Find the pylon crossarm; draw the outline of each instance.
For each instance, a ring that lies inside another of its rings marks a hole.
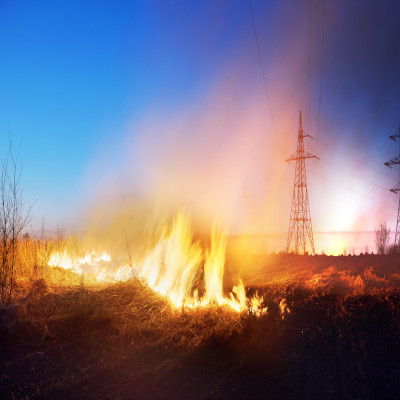
[[[312,155],[306,152],[303,152],[304,155],[298,156],[293,155],[289,158],[284,161],[288,162],[295,161],[305,159],[312,159],[310,158],[320,159],[320,158],[314,155]]]
[[[298,160],[297,153],[294,154],[287,159],[286,158],[285,162],[289,162]]]
[[[391,168],[392,165],[395,165],[400,164],[400,155],[399,155],[384,163],[384,165]]]
[[[395,141],[398,141],[396,140],[400,139],[400,132],[398,133],[397,133],[388,137],[391,137],[389,138]]]
[[[305,151],[304,152],[304,158],[308,158],[307,159],[311,158],[320,159],[318,156],[314,155],[311,154]]]
[[[302,137],[305,138],[309,138],[313,140],[317,140],[316,139],[305,131],[304,130],[302,131],[303,133]]]

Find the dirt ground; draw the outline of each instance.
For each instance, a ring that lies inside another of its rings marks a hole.
[[[247,277],[247,284],[252,284],[250,291],[258,290],[264,294],[268,313],[260,317],[249,316],[243,320],[243,329],[227,337],[214,335],[188,351],[169,345],[151,345],[140,336],[130,337],[111,334],[106,321],[89,332],[78,329],[85,321],[76,320],[75,334],[58,337],[32,335],[23,330],[16,330],[10,322],[14,314],[3,315],[0,351],[0,398],[8,399],[256,399],[400,399],[400,286],[399,282],[400,258],[395,256],[323,257],[277,255],[265,260],[257,260],[257,273]],[[287,307],[284,311],[279,305],[284,297]]]

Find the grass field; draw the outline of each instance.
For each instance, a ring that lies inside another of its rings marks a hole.
[[[400,398],[400,258],[396,256],[349,256],[345,257],[272,255],[254,257],[254,268],[243,277],[249,297],[256,290],[263,295],[267,313],[259,317],[247,312],[239,313],[219,307],[176,310],[163,298],[137,280],[105,286],[90,286],[66,277],[68,284],[60,285],[41,279],[29,282],[17,280],[13,305],[6,308],[1,318],[0,397],[7,399],[43,398],[92,399],[110,398],[117,399],[337,399]]]

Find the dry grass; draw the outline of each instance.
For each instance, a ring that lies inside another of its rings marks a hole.
[[[183,352],[194,348],[211,339],[226,340],[241,332],[248,316],[220,307],[193,310],[189,309],[177,310],[164,298],[155,293],[138,280],[106,286],[48,287],[44,280],[38,280],[33,284],[29,293],[18,301],[14,312],[15,330],[24,336],[28,335],[32,338],[64,340],[84,335],[89,336],[103,335],[125,343],[143,346],[160,347],[164,349],[178,349]]]
[[[245,313],[239,314],[229,309],[218,307],[210,307],[206,309],[176,309],[163,297],[157,294],[139,280],[131,280],[127,282],[108,285],[87,285],[87,278],[59,268],[51,268],[41,262],[38,270],[36,258],[45,242],[28,240],[21,244],[21,273],[17,272],[13,302],[12,317],[7,319],[7,329],[13,332],[6,337],[17,335],[37,340],[61,340],[77,338],[85,336],[91,338],[99,336],[126,344],[142,347],[161,348],[167,350],[189,351],[213,339],[220,341],[227,341],[235,335],[243,332],[251,316]],[[321,258],[316,266],[307,268],[303,266],[281,267],[282,259],[277,260],[277,267],[271,269],[267,278],[268,284],[259,285],[254,281],[247,295],[252,296],[256,288],[264,296],[270,318],[280,319],[290,313],[294,299],[318,294],[359,295],[393,289],[393,277],[398,271],[398,267],[386,268],[384,272],[363,265],[352,270],[346,265],[348,260],[344,258],[343,265],[332,266],[330,258]],[[288,309],[280,307],[282,299],[286,299]],[[51,248],[57,247],[52,243]]]
[[[260,286],[255,279],[247,293],[250,297],[257,289],[264,297],[264,305],[268,307],[268,314],[260,318],[244,313],[240,314],[223,308],[191,309],[177,310],[165,299],[138,280],[108,285],[88,285],[86,279],[60,268],[44,269],[44,276],[49,273],[50,279],[35,279],[35,275],[17,276],[15,295],[8,317],[7,331],[0,340],[7,358],[0,362],[0,392],[11,398],[85,398],[89,399],[106,398],[111,393],[114,398],[187,398],[199,400],[213,398],[264,399],[266,392],[271,399],[294,398],[304,399],[321,397],[321,393],[331,393],[342,399],[352,393],[373,393],[385,398],[399,398],[400,314],[400,290],[398,286],[399,258],[383,257],[303,257],[281,256],[264,268]]]
[[[51,255],[55,252],[61,252],[65,250],[73,257],[80,257],[84,255],[81,242],[78,237],[74,236],[66,237],[64,233],[57,231],[52,237],[48,238],[40,237],[42,238],[25,237],[17,242],[17,250],[16,261],[14,267],[14,274],[17,281],[26,283],[29,281],[43,279],[49,284],[58,285],[75,285],[79,278],[71,274],[66,274],[60,269],[54,269],[48,265]]]
[[[185,352],[193,349],[213,338],[223,341],[228,340],[234,335],[242,332],[248,315],[241,315],[227,308],[211,307],[204,309],[177,309],[164,298],[136,279],[123,283],[105,285],[91,284],[89,276],[82,276],[60,268],[49,267],[48,262],[52,252],[67,249],[72,254],[80,255],[81,247],[77,239],[61,237],[53,239],[39,239],[25,238],[18,243],[18,255],[14,275],[14,286],[10,306],[5,305],[4,317],[0,321],[0,335],[9,340],[39,341],[53,340],[60,341],[85,337],[89,338],[102,337],[106,340],[111,340],[144,348],[148,347]]]

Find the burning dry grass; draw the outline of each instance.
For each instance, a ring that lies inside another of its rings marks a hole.
[[[246,293],[248,299],[258,290],[264,299],[263,305],[269,312],[258,318],[246,311],[239,313],[229,308],[210,305],[205,308],[179,308],[138,279],[118,283],[89,285],[77,273],[53,267],[48,273],[53,272],[64,285],[45,279],[28,280],[26,276],[18,279],[12,308],[8,309],[6,324],[0,325],[0,340],[9,358],[0,365],[6,376],[0,377],[3,392],[14,398],[106,398],[111,391],[113,398],[136,398],[151,399],[160,397],[201,399],[212,398],[263,398],[266,392],[272,398],[316,398],[327,391],[338,394],[337,398],[345,398],[350,393],[359,393],[361,388],[380,388],[378,392],[389,394],[386,398],[397,398],[400,392],[398,367],[400,323],[400,292],[395,279],[399,272],[398,258],[382,257],[310,257],[283,255],[264,261],[264,269],[257,272],[260,284],[254,279]]]
[[[133,345],[157,347],[178,350],[184,352],[194,348],[211,339],[226,340],[237,334],[242,332],[247,316],[223,307],[209,307],[205,309],[187,309],[177,310],[165,299],[136,279],[128,282],[99,287],[88,287],[82,286],[49,288],[43,280],[36,281],[28,295],[19,301],[14,311],[14,331],[25,337],[29,335],[32,339],[47,339],[64,340],[83,336],[92,337],[99,335]]]
[[[62,237],[58,240],[36,240],[27,238],[19,242],[18,266],[15,270],[15,281],[11,305],[6,307],[5,336],[9,339],[19,336],[26,340],[63,340],[84,337],[101,337],[144,348],[150,346],[154,348],[173,349],[185,352],[197,347],[211,339],[226,340],[242,332],[247,319],[252,315],[246,307],[253,306],[254,298],[261,306],[262,300],[253,293],[253,301],[247,300],[244,286],[234,293],[242,295],[226,297],[223,288],[224,244],[218,247],[218,258],[212,248],[205,258],[204,279],[211,291],[205,290],[207,302],[192,307],[183,300],[192,295],[192,288],[202,267],[203,257],[197,257],[195,263],[187,256],[194,249],[200,253],[199,244],[192,238],[188,228],[183,230],[184,235],[173,235],[176,230],[162,239],[160,254],[156,253],[151,263],[145,263],[150,270],[157,273],[155,282],[151,285],[154,273],[122,282],[104,284],[98,279],[99,273],[76,239]],[[68,250],[72,261],[66,266],[60,261],[51,264],[51,256]],[[168,288],[178,288],[186,297],[163,296],[164,282],[171,278]],[[82,265],[90,267],[87,273]],[[187,266],[194,264],[188,273]]]
[[[51,340],[62,341],[84,337],[91,340],[97,337],[133,346],[139,349],[157,348],[185,353],[212,340],[227,341],[245,331],[254,317],[248,310],[239,313],[228,307],[212,305],[193,309],[188,307],[178,308],[139,279],[109,284],[88,285],[86,277],[61,268],[51,268],[47,266],[40,270],[45,279],[36,279],[23,275],[18,276],[12,305],[6,310],[10,316],[5,321],[3,332],[10,341],[17,337],[25,340],[42,341]],[[263,306],[269,310],[264,319],[277,322],[292,317],[295,312],[295,304],[299,299],[320,296],[359,297],[382,293],[396,288],[399,271],[397,259],[385,258],[365,258],[295,257],[287,255],[275,258],[270,266],[265,259],[264,274],[259,273],[259,278],[247,281],[246,298],[251,298],[257,291],[264,297]],[[370,268],[373,261],[377,265]],[[379,266],[377,262],[387,263]]]
[[[305,256],[281,255],[262,259],[263,267],[258,269],[252,276],[245,277],[244,281],[246,286],[261,287],[267,286],[281,289],[295,287],[313,294],[329,294],[342,296],[372,294],[377,292],[400,287],[400,258],[396,256],[379,256],[375,255],[357,256],[339,256],[335,257],[327,256]],[[260,259],[255,262],[260,263]]]

